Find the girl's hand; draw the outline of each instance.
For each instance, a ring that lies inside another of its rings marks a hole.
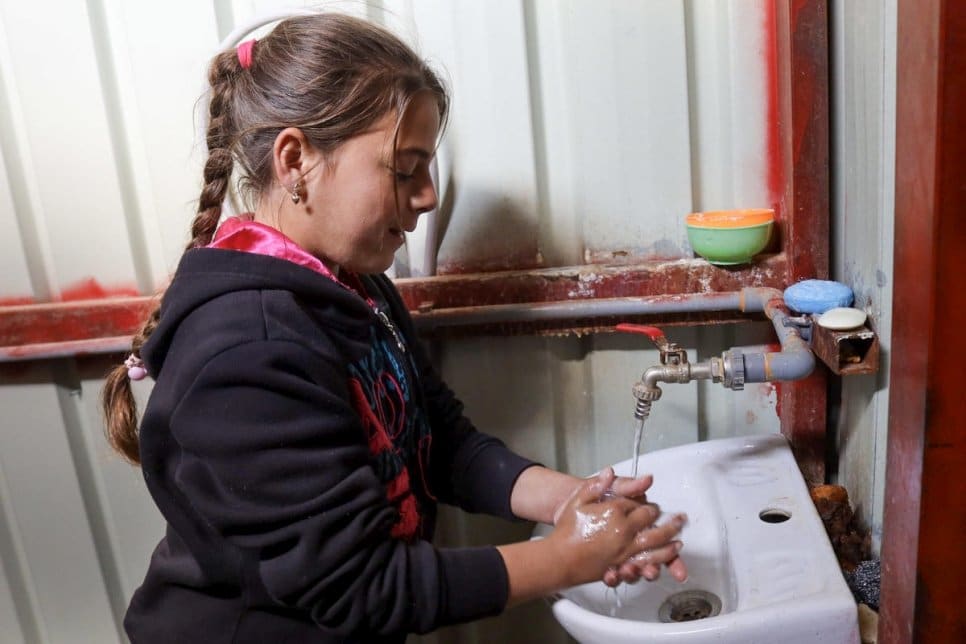
[[[688,574],[685,563],[677,554],[681,547],[681,541],[671,541],[680,531],[686,521],[686,514],[674,515],[664,526],[657,527],[653,526],[647,530],[648,534],[640,536],[650,545],[647,551],[633,557],[619,567],[610,569],[604,574],[603,582],[612,588],[622,582],[635,584],[642,576],[649,581],[655,581],[660,575],[662,565],[666,565],[671,576],[679,582],[686,581]],[[631,498],[646,504],[646,492],[653,483],[653,476],[644,475],[636,479],[625,477],[617,477],[612,486],[613,494]]]
[[[686,581],[688,574],[686,565],[678,555],[682,546],[682,542],[674,539],[688,519],[685,514],[677,514],[660,526],[653,526],[643,532],[639,537],[639,542],[649,544],[644,550],[616,567],[609,568],[602,579],[607,586],[614,587],[622,582],[635,584],[642,576],[649,581],[654,581],[660,576],[661,566],[665,565],[673,578],[680,582]]]
[[[667,548],[676,551],[679,546],[669,542],[679,529],[673,522],[656,529],[650,529],[661,512],[656,506],[625,497],[618,497],[602,500],[605,491],[610,490],[615,481],[613,470],[608,468],[595,477],[584,481],[575,491],[570,498],[556,513],[554,530],[547,538],[554,546],[560,557],[561,564],[571,573],[570,582],[575,585],[601,579],[609,568],[618,569],[636,556],[646,557],[650,563],[657,548]],[[651,483],[639,479],[631,489],[643,492]]]
[[[637,500],[642,503],[646,503],[646,491],[650,488],[653,483],[653,475],[646,474],[636,479],[628,477],[617,477],[612,485],[611,490],[615,495],[629,498]]]
[[[610,487],[606,488],[601,492],[601,496],[608,499],[618,497],[625,497],[641,503],[646,503],[646,492],[653,483],[653,476],[648,474],[635,479],[628,477],[614,477]],[[613,468],[609,469],[587,479],[576,479],[577,483],[570,495],[559,502],[553,513],[553,525],[556,525],[563,510],[582,486],[588,481],[595,481],[607,471],[613,476]]]

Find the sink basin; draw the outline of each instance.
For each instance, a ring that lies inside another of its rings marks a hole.
[[[585,644],[619,644],[669,642],[680,644],[775,644],[858,643],[857,609],[786,439],[778,434],[706,441],[653,452],[640,457],[639,473],[654,473],[654,485],[647,495],[667,513],[685,511],[690,519],[681,536],[690,578],[679,584],[665,572],[657,582],[644,581],[611,589],[598,582],[567,589],[554,599],[553,612],[560,624],[577,640]],[[618,475],[631,475],[632,459],[613,466]],[[534,536],[546,534],[550,527],[539,526]]]

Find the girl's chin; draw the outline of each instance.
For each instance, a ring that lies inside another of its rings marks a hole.
[[[343,266],[352,272],[360,274],[376,274],[386,272],[392,265],[396,256],[394,253],[385,258],[381,256],[368,258],[367,261],[358,262],[354,262],[350,265],[345,263]]]

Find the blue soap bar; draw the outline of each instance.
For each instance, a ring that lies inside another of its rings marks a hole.
[[[832,308],[850,306],[854,298],[852,289],[848,286],[839,282],[823,280],[806,280],[788,287],[784,292],[784,302],[789,308],[800,313],[813,313],[820,314]]]

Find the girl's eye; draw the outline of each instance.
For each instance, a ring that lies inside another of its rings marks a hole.
[[[397,180],[401,182],[405,182],[411,180],[414,176],[414,174],[409,174],[402,172],[396,171],[395,174]]]

